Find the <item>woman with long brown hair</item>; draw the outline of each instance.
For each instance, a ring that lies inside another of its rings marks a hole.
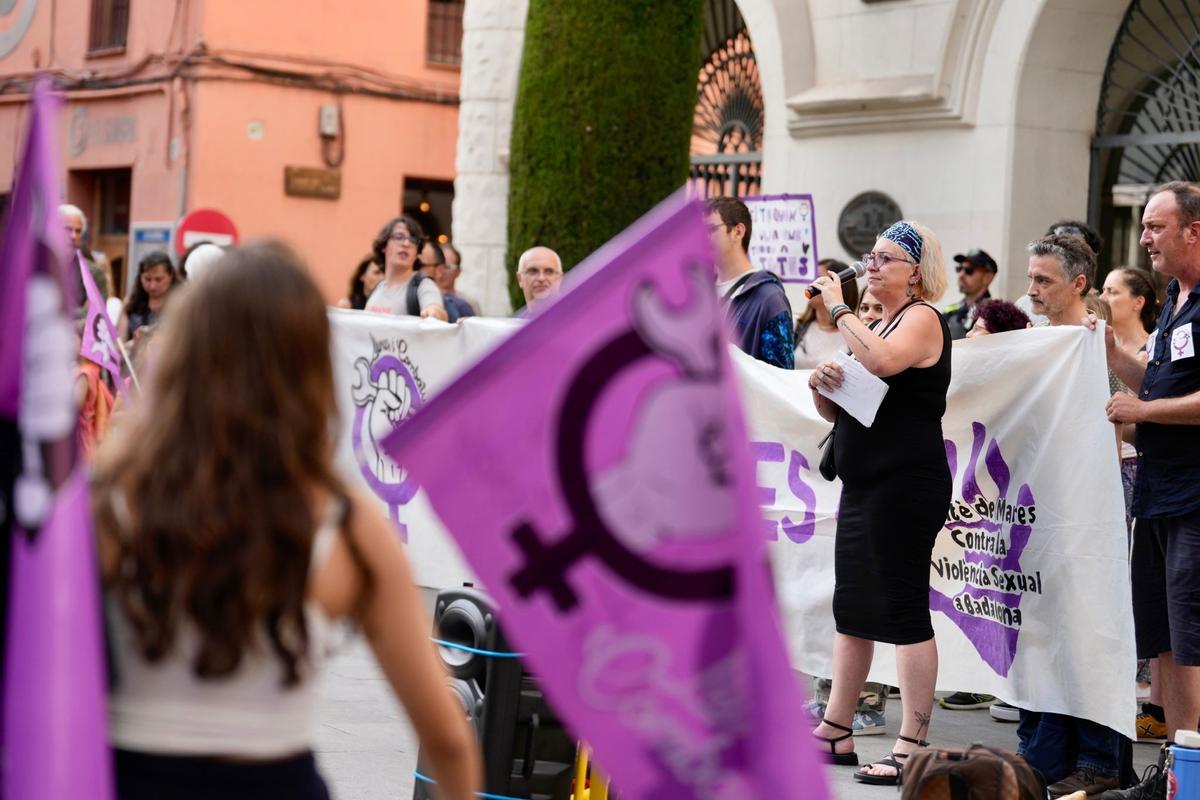
[[[474,738],[451,695],[429,639],[429,627],[397,537],[372,500],[345,487],[332,466],[335,401],[328,326],[323,299],[292,250],[270,242],[231,250],[198,282],[181,294],[164,320],[148,391],[102,448],[93,484],[116,675],[109,706],[120,798],[270,797],[323,800],[329,796],[313,760],[317,679],[327,647],[331,620],[348,616],[359,621],[389,682],[413,723],[444,797],[465,800],[479,784],[480,766]]]

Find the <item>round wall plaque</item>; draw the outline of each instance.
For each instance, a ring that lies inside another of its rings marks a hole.
[[[840,214],[837,227],[839,241],[848,254],[854,257],[870,251],[880,233],[893,223],[904,218],[900,206],[889,196],[879,191],[868,191],[859,194],[849,201]]]
[[[0,31],[0,59],[8,56],[20,43],[29,28],[38,5],[37,0],[25,0],[18,9],[17,0],[0,0],[0,22],[4,22],[4,30]]]

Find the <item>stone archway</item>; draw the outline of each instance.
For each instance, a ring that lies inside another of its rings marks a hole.
[[[1025,292],[1025,246],[1043,233],[1052,222],[1065,217],[1086,219],[1092,142],[1096,110],[1109,51],[1130,0],[1091,0],[1086,5],[1073,0],[1046,0],[1027,21],[1029,34],[1019,58],[1012,116],[1012,137],[1008,155],[1010,183],[1007,189],[1006,250],[1009,264],[1003,296],[1017,296]]]
[[[1139,245],[1141,212],[1152,187],[1171,180],[1200,181],[1200,41],[1200,12],[1191,0],[1132,0],[1111,46],[1097,109],[1093,147],[1089,218],[1110,244],[1101,263],[1106,268],[1122,263],[1149,266],[1145,252]]]
[[[700,197],[757,195],[761,193],[763,135],[765,124],[764,100],[758,66],[752,42],[735,0],[706,0],[704,20],[704,57],[699,72],[690,156],[689,182],[693,192]]]
[[[759,189],[766,194],[786,191],[793,143],[788,127],[787,98],[811,86],[815,70],[815,58],[807,0],[735,0],[710,0],[710,14],[730,16],[730,10],[737,16],[753,46],[757,80],[760,88],[762,113],[759,149],[761,156]],[[706,55],[716,48],[708,46]],[[723,26],[709,24],[718,30]],[[723,27],[731,28],[727,20]]]

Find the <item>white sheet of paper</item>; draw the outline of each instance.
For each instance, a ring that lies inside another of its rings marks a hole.
[[[871,427],[884,397],[889,387],[884,381],[871,373],[849,354],[838,352],[834,359],[842,367],[844,379],[842,385],[834,390],[828,391],[823,388],[818,389],[819,393],[837,404],[866,427]]]

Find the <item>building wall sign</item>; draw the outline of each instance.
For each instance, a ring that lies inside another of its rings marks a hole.
[[[137,124],[136,117],[132,115],[111,115],[92,117],[84,106],[76,106],[71,113],[69,133],[69,152],[72,157],[78,156],[85,152],[90,145],[130,144],[137,140]]]
[[[284,166],[284,193],[290,196],[335,199],[340,198],[341,182],[341,170],[290,166]]]
[[[859,194],[849,201],[840,214],[838,222],[838,240],[847,253],[856,257],[871,250],[880,233],[893,223],[902,219],[903,215],[899,205],[889,196],[879,191],[868,191]]]
[[[38,0],[0,0],[0,24],[3,28],[0,32],[0,59],[8,56],[19,44],[28,30],[37,9]]]

